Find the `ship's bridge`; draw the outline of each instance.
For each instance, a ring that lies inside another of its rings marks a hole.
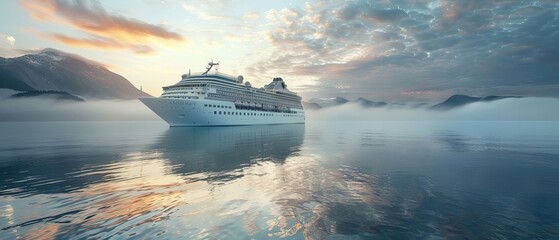
[[[212,80],[216,80],[227,83],[232,84],[242,84],[243,78],[242,76],[234,77],[235,76],[219,73],[217,72],[217,66],[219,66],[219,62],[215,63],[213,61],[209,62],[205,72],[191,74],[189,69],[189,74],[183,74],[180,81],[176,85],[188,84],[189,81]],[[216,71],[210,74],[210,72],[214,68]]]
[[[231,83],[237,84],[242,83],[243,78],[240,76],[236,77],[231,75],[219,73],[210,74],[198,73],[191,73],[193,74],[187,73],[189,74],[183,74],[180,81],[176,84],[178,85],[185,84],[191,81],[205,80],[216,79]]]

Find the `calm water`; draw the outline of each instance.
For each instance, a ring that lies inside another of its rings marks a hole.
[[[309,122],[305,125],[289,125],[195,128],[168,128],[163,122],[54,122],[50,123],[0,123],[0,239],[27,238],[51,238],[178,239],[264,239],[271,238],[304,239],[355,239],[368,238],[389,239],[497,238],[559,239],[559,122]]]

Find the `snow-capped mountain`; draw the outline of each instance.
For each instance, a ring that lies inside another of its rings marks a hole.
[[[138,97],[149,95],[139,90],[135,87],[125,78],[109,70],[101,64],[95,62],[74,54],[67,53],[57,50],[48,48],[34,54],[29,54],[13,58],[0,58],[0,88],[12,89],[18,91],[47,90],[62,91],[88,98],[113,99],[134,99]]]

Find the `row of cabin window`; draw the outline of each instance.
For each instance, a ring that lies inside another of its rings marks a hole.
[[[242,112],[244,113],[234,112],[225,112],[225,110],[222,114],[222,111],[214,111],[214,115],[231,115],[254,116],[272,116],[275,114],[267,113],[250,113]],[[284,114],[281,116],[287,117],[291,116],[293,117],[297,116],[295,115]]]
[[[168,91],[177,91],[188,90],[192,90],[197,89],[199,88],[187,87],[176,87],[174,88],[168,89]]]
[[[230,98],[222,97],[219,96],[215,94],[209,93],[208,95],[212,101],[213,100],[227,101],[231,100]],[[286,103],[287,106],[292,107],[298,107],[297,105],[293,104]],[[268,103],[268,104],[272,105],[269,103]]]
[[[208,104],[204,104],[204,107],[208,107],[221,108],[227,108],[231,109],[233,107],[229,106],[217,105]]]
[[[162,94],[165,95],[174,94],[178,94],[182,93],[185,94],[189,94],[189,92],[187,91],[176,91],[174,92],[166,92]],[[192,94],[204,94],[204,92],[190,92],[191,95]]]
[[[181,87],[176,87],[172,89],[176,89],[183,90],[186,89],[191,89],[195,88],[197,89],[199,87],[206,87],[206,84],[191,84]]]
[[[204,107],[209,107],[226,108],[230,109],[233,107],[229,106],[217,105],[208,104],[204,104]],[[291,111],[291,113],[299,113],[296,111]]]
[[[217,88],[215,93],[222,94],[232,96],[244,96],[247,94],[243,91],[237,90],[236,89],[224,88]],[[279,92],[280,94],[279,96],[285,100],[289,101],[292,100],[297,100],[297,97],[284,95],[283,93]],[[275,100],[275,97],[256,95],[257,96],[253,96],[259,100]],[[253,90],[253,92],[257,92],[255,91]]]
[[[196,96],[188,97],[172,96],[166,96],[163,98],[173,98],[188,99],[198,99],[200,98]]]
[[[219,95],[232,96],[237,97],[246,96],[246,94],[242,92],[238,93],[233,92],[228,90],[225,90],[217,89],[216,92]],[[267,96],[261,96],[255,95],[257,96],[253,96],[253,98],[259,101],[265,101],[274,102],[277,100],[273,97]],[[296,98],[291,98],[293,99],[282,99],[283,101],[287,101],[287,102],[296,100]],[[209,94],[209,96],[214,96],[214,94]]]

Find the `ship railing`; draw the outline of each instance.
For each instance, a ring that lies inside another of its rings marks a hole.
[[[286,113],[297,113],[294,111],[292,111],[288,109],[268,109],[260,107],[243,106],[239,105],[235,105],[235,108],[238,110],[249,110],[267,112]]]
[[[183,74],[182,77],[185,78],[196,77],[203,76],[218,76],[226,78],[229,78],[236,81],[238,77],[233,75],[221,73],[209,73],[206,75],[203,73],[205,72],[196,72],[188,74]]]

